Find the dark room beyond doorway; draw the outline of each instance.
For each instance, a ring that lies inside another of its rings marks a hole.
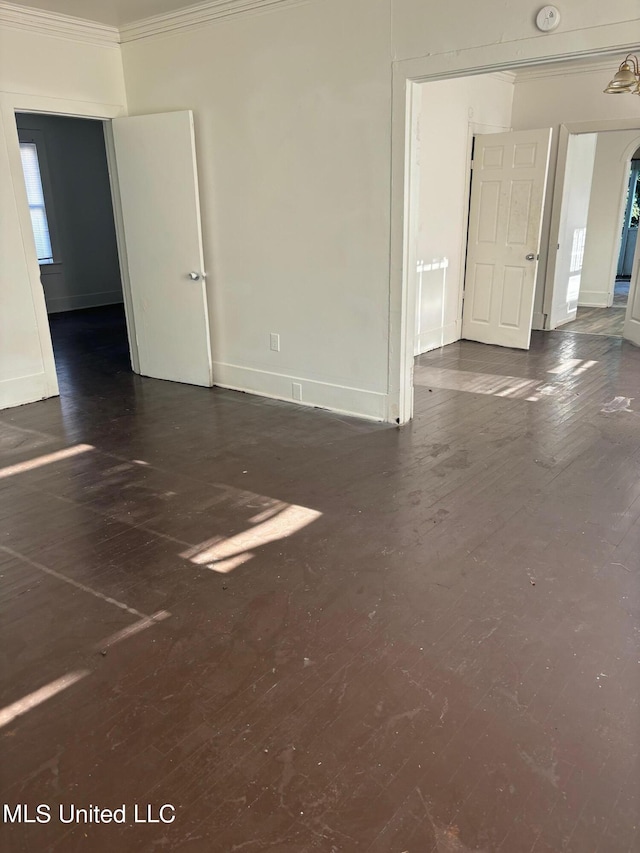
[[[49,320],[60,391],[65,396],[80,390],[91,373],[101,375],[131,371],[111,189],[102,121],[54,115],[15,113],[34,238]]]

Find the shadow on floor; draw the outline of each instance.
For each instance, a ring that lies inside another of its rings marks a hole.
[[[70,396],[78,392],[83,393],[99,390],[95,383],[102,377],[116,377],[120,375],[128,382],[133,378],[130,357],[124,308],[122,304],[51,314],[49,319],[57,373],[61,396]]]

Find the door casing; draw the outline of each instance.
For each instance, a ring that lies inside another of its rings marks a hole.
[[[387,388],[387,420],[400,424],[408,422],[413,414],[413,353],[416,286],[415,257],[417,217],[411,215],[411,207],[415,206],[413,185],[417,179],[419,156],[417,133],[417,86],[426,82],[548,64],[550,60],[559,60],[616,57],[636,48],[638,44],[629,41],[628,23],[608,27],[608,45],[605,51],[600,45],[580,50],[573,49],[573,45],[561,55],[539,55],[538,37],[518,42],[516,55],[514,46],[508,43],[494,44],[471,51],[457,61],[455,55],[437,55],[399,61],[392,66],[391,176],[388,373]],[[41,112],[106,121],[105,136],[110,170],[115,162],[109,124],[110,119],[128,114],[125,106],[16,93],[1,93],[0,109],[4,124],[15,129],[15,112]],[[48,394],[53,397],[59,392],[45,302],[34,247],[33,258],[29,259],[29,278],[42,352]],[[640,120],[578,122],[565,126],[565,132],[596,132],[600,130],[633,129],[640,127]],[[23,180],[16,128],[15,134],[7,133],[7,143],[14,185]],[[126,258],[117,193],[113,195],[120,264],[126,269]],[[29,234],[30,224],[26,194],[17,192],[18,217],[23,234]],[[555,202],[559,176],[556,172],[551,228],[558,231],[559,215]],[[137,355],[132,315],[127,317],[134,368]],[[126,309],[129,283],[125,272],[122,278]],[[547,281],[551,280],[553,271],[547,269]],[[455,61],[463,62],[465,67],[456,67]],[[561,145],[563,131],[561,126],[559,141]],[[554,261],[554,253],[550,253],[549,262]],[[545,289],[545,304],[549,298]]]
[[[638,130],[640,135],[640,119],[629,119],[627,120],[603,120],[588,122],[579,122],[562,124],[559,129],[557,162],[553,193],[553,202],[550,226],[549,252],[547,262],[545,286],[543,301],[543,311],[546,316],[545,329],[551,329],[551,308],[553,300],[553,284],[555,280],[557,250],[552,250],[558,243],[560,233],[562,193],[566,174],[567,158],[570,136],[574,134],[591,133],[601,133],[611,131]],[[610,282],[614,282],[617,267],[618,253],[614,251],[611,258]],[[624,196],[626,184],[620,188],[621,205],[620,210],[620,230],[624,213]],[[630,162],[632,155],[638,146],[634,142],[625,152],[624,157]]]
[[[89,102],[81,102],[44,96],[13,93],[1,93],[0,98],[0,110],[7,132],[7,145],[20,225],[27,258],[28,275],[42,354],[47,396],[57,396],[59,391],[48,316],[32,234],[30,217],[20,156],[19,141],[15,117],[16,112],[49,114],[67,117],[97,120],[103,123],[107,161],[110,178],[116,234],[128,335],[132,366],[135,372],[140,371],[131,298],[131,292],[126,261],[126,250],[119,196],[111,120],[127,114],[124,106]]]
[[[609,32],[610,42],[604,51],[602,45],[579,50],[570,48],[560,55],[540,56],[535,38],[518,42],[517,57],[511,44],[496,44],[471,50],[459,57],[452,54],[427,56],[399,61],[393,65],[392,100],[392,130],[390,288],[388,383],[388,420],[401,424],[407,423],[413,415],[413,388],[414,340],[417,279],[417,214],[414,194],[419,171],[419,139],[417,115],[419,100],[418,85],[436,81],[545,65],[552,61],[613,57],[636,48],[636,44],[628,41],[629,35],[622,25]],[[600,125],[609,125],[601,129],[634,129],[639,123],[634,120],[575,123],[585,125],[585,132],[597,131]],[[558,174],[554,186],[550,245],[556,246],[559,221],[557,198]],[[546,271],[545,282],[552,281],[555,269],[555,251],[548,256],[554,268]],[[555,244],[553,238],[554,219],[556,235]],[[546,285],[543,300],[548,301]],[[456,67],[457,62],[464,62],[464,67]],[[428,128],[422,127],[420,133],[428,132]]]
[[[617,277],[626,275],[625,270],[627,262],[630,258],[632,265],[637,239],[638,226],[632,227],[630,223],[632,215],[633,202],[636,196],[635,191],[640,170],[640,160],[636,159],[631,159],[631,167],[630,171],[627,197],[628,199],[624,216],[622,236],[620,242],[618,262],[618,266],[616,271]],[[630,240],[632,240],[632,247],[630,251]],[[629,270],[629,278],[633,271]]]

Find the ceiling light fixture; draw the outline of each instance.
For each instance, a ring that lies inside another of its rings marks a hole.
[[[628,93],[640,95],[640,69],[638,57],[630,53],[620,65],[618,70],[612,79],[604,90],[604,93],[613,94],[623,94]]]

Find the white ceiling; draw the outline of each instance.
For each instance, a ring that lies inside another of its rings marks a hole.
[[[203,0],[9,0],[12,4],[24,7],[34,8],[50,12],[60,13],[111,26],[120,27],[157,15],[183,9],[188,7],[200,5]]]

